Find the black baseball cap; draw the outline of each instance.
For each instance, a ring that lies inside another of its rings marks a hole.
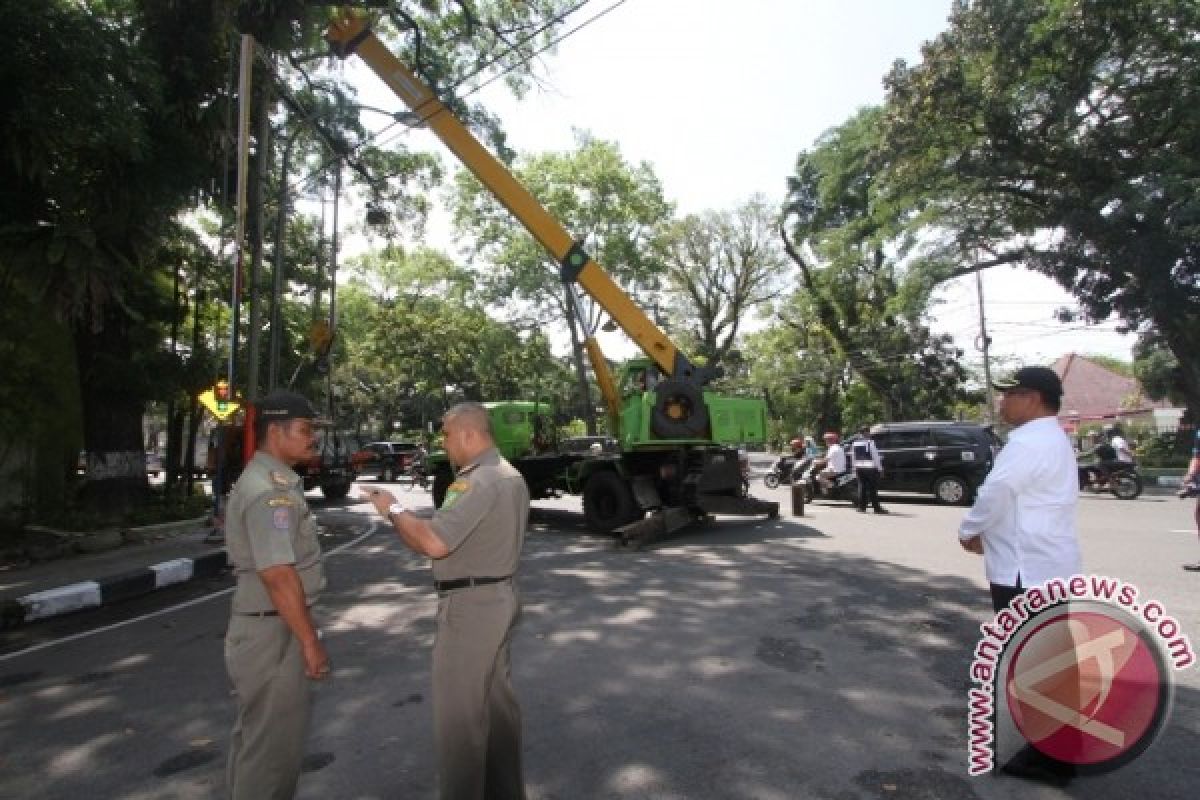
[[[1018,369],[1008,378],[993,381],[992,387],[1001,392],[1019,388],[1035,390],[1048,397],[1059,399],[1063,393],[1062,383],[1058,375],[1051,368],[1036,366],[1031,366]]]
[[[281,422],[293,419],[311,419],[315,421],[321,421],[319,411],[305,397],[297,393],[281,390],[276,390],[266,395],[256,403],[259,418],[271,422]]]

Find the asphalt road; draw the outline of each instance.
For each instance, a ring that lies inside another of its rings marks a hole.
[[[846,506],[809,505],[803,518],[791,518],[787,487],[770,492],[757,483],[754,493],[783,502],[785,514],[775,521],[722,519],[640,553],[614,551],[607,539],[586,534],[574,500],[538,504],[525,550],[521,577],[525,613],[514,646],[514,674],[524,713],[527,782],[533,800],[596,798],[829,798],[1191,798],[1200,794],[1200,679],[1195,667],[1177,676],[1171,721],[1158,743],[1133,763],[1108,775],[1079,779],[1065,792],[1002,777],[966,775],[966,674],[980,623],[990,619],[981,560],[960,550],[953,535],[962,510],[885,497],[891,516],[859,515]],[[210,798],[223,796],[223,766],[233,709],[221,655],[229,598],[217,585],[182,606],[86,635],[0,658],[0,798]],[[360,540],[346,532],[327,564],[329,586],[319,613],[336,670],[332,680],[320,686],[301,798],[426,798],[434,796],[429,667],[435,604],[426,567],[380,527]],[[1159,601],[1200,645],[1200,575],[1179,570],[1180,563],[1200,558],[1188,504],[1165,496],[1123,502],[1104,497],[1083,497],[1079,517],[1087,571],[1122,577]],[[373,530],[365,504],[320,512],[324,521],[353,533]],[[428,505],[428,494],[417,491],[409,499]]]

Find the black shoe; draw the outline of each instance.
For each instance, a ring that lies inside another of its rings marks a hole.
[[[1182,568],[1187,571],[1200,572],[1200,562],[1194,562],[1196,563],[1182,565]]]
[[[1002,767],[1001,771],[1006,774],[1059,788],[1067,787],[1076,773],[1074,765],[1059,761],[1042,753],[1028,744]]]
[[[883,514],[885,515],[890,513],[889,511],[883,508],[875,508],[874,511],[877,514]]]
[[[855,510],[859,513],[865,513],[867,509],[863,508],[858,508]]]

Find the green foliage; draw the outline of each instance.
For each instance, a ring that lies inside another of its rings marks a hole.
[[[799,289],[781,308],[781,319],[801,333],[802,347],[830,353],[850,368],[853,378],[842,390],[859,381],[871,397],[860,396],[856,390],[846,398],[848,422],[881,421],[946,417],[966,396],[963,386],[966,376],[950,337],[931,333],[926,319],[933,285],[926,271],[905,261],[912,244],[902,233],[901,212],[886,201],[886,163],[879,149],[880,109],[865,109],[843,125],[826,133],[813,150],[799,154],[795,175],[790,180],[784,221],[798,241],[794,245],[785,231],[784,248],[799,270]]]
[[[1055,280],[1076,296],[1092,320],[1116,314],[1131,331],[1153,328],[1178,361],[1180,383],[1193,410],[1200,405],[1200,195],[1200,4],[1175,0],[1052,2],[1045,0],[981,0],[955,5],[949,29],[923,49],[921,65],[897,64],[889,76],[885,137],[891,157],[890,198],[922,213],[914,218],[927,236],[941,240],[942,276],[975,268],[960,268],[965,254],[980,253],[979,263],[1021,262]]]
[[[421,430],[458,400],[549,399],[560,398],[569,382],[563,369],[550,352],[547,340],[536,330],[525,334],[490,317],[474,295],[470,274],[440,253],[423,249],[410,254],[393,247],[366,256],[354,266],[355,280],[341,291],[341,339],[344,350],[334,380],[348,424],[376,431],[376,437],[387,438],[396,423]]]

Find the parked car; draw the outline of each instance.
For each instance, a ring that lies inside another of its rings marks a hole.
[[[870,433],[882,458],[884,470],[880,485],[882,491],[930,493],[941,503],[969,505],[993,464],[1001,443],[989,427],[971,423],[926,421],[885,423],[874,426]]]
[[[418,447],[418,443],[408,442],[388,442],[370,442],[351,455],[351,462],[358,475],[373,475],[385,483],[394,481],[406,472]]]

